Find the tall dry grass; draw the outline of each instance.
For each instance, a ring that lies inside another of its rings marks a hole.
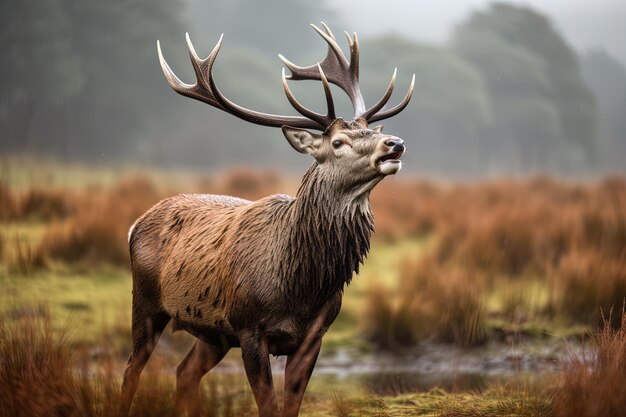
[[[433,259],[428,257],[417,261],[406,261],[402,269],[401,278],[400,295],[395,297],[385,289],[371,290],[367,304],[367,312],[364,328],[365,337],[380,348],[390,350],[410,347],[420,340],[431,339],[437,342],[452,343],[460,347],[474,347],[486,342],[485,308],[481,290],[482,283],[463,269],[444,269]]]
[[[571,361],[565,364],[559,376],[558,384],[553,397],[553,408],[555,417],[568,417],[572,416],[591,417],[624,416],[626,412],[626,384],[622,383],[626,380],[626,314],[622,309],[622,315],[617,315],[620,325],[616,330],[613,325],[612,313],[605,321],[603,328],[593,335],[591,341],[591,352],[586,356],[572,355]]]
[[[215,177],[205,177],[199,181],[199,191],[206,193],[224,195],[230,195],[245,199],[256,200],[274,194],[280,193],[295,192],[297,185],[281,176],[278,172],[271,170],[253,170],[245,168],[235,168]]]
[[[445,189],[428,181],[401,181],[387,182],[383,181],[371,194],[371,201],[376,221],[376,229],[375,238],[392,241],[409,237],[425,236],[435,232],[440,226],[441,221],[449,216],[452,208],[442,204],[445,200],[447,193]]]
[[[19,236],[15,236],[13,242],[13,254],[5,260],[9,270],[14,273],[25,276],[29,275],[36,269],[43,266],[43,259],[37,251],[29,244],[23,241]]]
[[[485,309],[482,297],[482,283],[472,272],[464,269],[443,268],[431,257],[427,257],[415,262],[409,262],[405,265],[401,279],[402,302],[413,314],[420,334],[424,337],[431,337],[440,342],[451,343],[463,347],[470,347],[480,345],[486,340],[485,317]]]
[[[555,272],[550,279],[551,291],[551,309],[560,312],[574,322],[595,326],[600,326],[604,323],[600,311],[609,311],[614,305],[620,305],[626,296],[626,259],[622,258],[615,259],[600,251],[591,249],[583,251],[574,251],[562,258]],[[619,316],[612,316],[612,325],[617,329],[621,324]]]
[[[365,338],[371,342],[379,349],[390,351],[401,350],[415,345],[419,340],[413,312],[409,310],[407,304],[400,304],[394,301],[394,297],[386,289],[379,287],[369,291],[366,302],[365,318],[363,322],[363,333]]]
[[[77,208],[74,193],[67,190],[57,189],[49,189],[37,187],[32,187],[19,197],[18,208],[18,215],[21,220],[36,220],[45,222],[49,222],[54,220],[68,218]]]
[[[105,416],[114,415],[100,409],[99,401],[105,400],[101,396],[107,394],[107,390],[100,391],[87,374],[82,375],[76,371],[77,362],[64,335],[56,336],[51,328],[49,317],[38,318],[32,317],[21,321],[17,325],[9,326],[0,322],[0,399],[0,416],[69,416]],[[103,388],[114,383],[114,379],[110,376],[101,381]]]
[[[566,253],[581,242],[578,231],[581,220],[582,202],[578,195],[590,192],[581,190],[578,186],[554,183],[546,179],[527,182],[488,183],[462,187],[451,191],[453,195],[444,204],[462,208],[440,222],[437,256],[443,261],[453,262],[491,276],[498,275],[514,277],[528,273],[545,274]]]
[[[69,330],[53,331],[49,315],[44,311],[42,315],[24,318],[9,325],[0,321],[0,417],[112,417],[117,415],[121,382],[120,352],[105,350],[97,360],[87,351],[74,344]],[[244,375],[211,375],[201,390],[202,416],[213,417],[234,417],[254,415],[256,408]],[[132,408],[131,417],[174,416],[174,372],[163,371],[164,365],[153,366],[150,362],[145,370]],[[152,357],[151,362],[160,359]],[[103,339],[103,346],[107,346]]]
[[[16,203],[15,198],[12,191],[5,183],[0,181],[0,222],[5,221],[12,220],[15,216],[17,211],[17,207]]]
[[[163,198],[177,194],[176,190],[161,189],[152,181],[144,177],[136,177],[122,181],[110,188],[92,187],[75,194],[52,192],[45,193],[37,189],[30,190],[23,196],[20,215],[24,217],[33,216],[46,220],[54,220],[44,235],[37,250],[38,258],[69,263],[105,263],[122,266],[128,265],[129,259],[127,243],[127,232],[132,223],[149,208]],[[236,169],[216,178],[205,177],[189,188],[180,191],[233,195],[245,198],[256,199],[288,187],[274,171],[259,172],[243,169]]]
[[[44,235],[38,247],[38,254],[41,258],[69,263],[107,263],[124,266],[128,265],[129,259],[127,243],[127,234],[130,226],[144,212],[164,196],[152,182],[141,176],[121,182],[108,190],[96,187],[87,190],[76,198],[76,209],[71,215],[60,221],[52,223]]]
[[[401,301],[392,294],[372,295],[369,302],[369,316],[366,332],[369,338],[382,347],[389,345],[391,340],[420,340],[426,337],[457,343],[467,338],[467,345],[478,343],[484,336],[485,310],[481,300],[488,292],[499,291],[505,295],[499,315],[512,320],[526,320],[540,314],[552,319],[555,315],[572,324],[598,325],[602,323],[600,311],[617,304],[626,296],[626,180],[621,177],[609,177],[597,183],[581,184],[564,183],[545,177],[522,181],[495,181],[472,184],[440,185],[396,182],[379,188],[373,195],[378,232],[388,239],[426,235],[433,237],[434,245],[426,259],[409,262],[410,268],[399,275],[403,284]],[[549,301],[540,311],[530,311],[521,283],[542,280],[547,288]],[[397,329],[411,329],[411,337],[396,338]],[[420,322],[442,330],[438,336],[436,330],[420,329]],[[516,295],[501,289],[516,288]]]
[[[72,213],[75,209],[74,193],[68,190],[58,188],[56,189],[51,189],[35,186],[22,192],[17,192],[13,190],[7,185],[0,181],[0,221],[25,221],[34,220],[46,222],[52,220],[66,217]]]
[[[6,248],[5,237],[3,233],[1,231],[0,234],[0,263],[4,261]]]

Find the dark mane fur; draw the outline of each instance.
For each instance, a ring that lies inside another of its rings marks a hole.
[[[307,297],[321,292],[328,297],[343,288],[344,284],[349,284],[353,273],[359,271],[359,264],[363,262],[370,247],[370,237],[373,230],[373,217],[371,213],[368,196],[363,196],[358,201],[337,201],[346,195],[332,192],[333,187],[321,181],[333,181],[320,175],[319,166],[315,163],[304,176],[296,198],[293,202],[289,212],[287,234],[288,258],[286,272],[288,291],[297,298]],[[315,277],[316,280],[305,281],[304,277]]]

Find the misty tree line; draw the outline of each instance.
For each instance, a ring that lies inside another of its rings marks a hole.
[[[205,105],[175,95],[165,83],[156,56],[155,40],[160,38],[166,59],[184,81],[194,80],[184,43],[184,31],[189,31],[200,55],[207,55],[223,31],[225,42],[215,67],[215,77],[222,91],[243,105],[266,112],[293,113],[282,92],[279,61],[275,56],[279,51],[298,64],[308,65],[321,59],[325,53],[324,42],[308,29],[308,23],[332,15],[331,25],[338,35],[344,27],[340,18],[321,6],[312,6],[302,1],[254,1],[204,2],[200,0],[107,0],[23,0],[10,4],[5,0],[0,3],[0,49],[4,55],[0,75],[0,148],[2,152],[27,151],[69,159],[129,163],[140,161],[154,164],[217,167],[248,163],[294,166],[304,161],[295,157],[277,130],[248,125]],[[407,167],[423,172],[470,175],[551,171],[565,174],[619,169],[626,151],[626,68],[606,52],[594,51],[578,57],[544,15],[527,8],[496,3],[485,10],[475,12],[457,26],[447,45],[424,44],[394,36],[361,39],[361,81],[367,104],[375,102],[385,90],[394,67],[399,67],[396,100],[401,98],[413,71],[417,77],[414,100],[400,116],[385,122],[387,130],[408,140]],[[318,82],[291,83],[293,90],[306,105],[323,110],[323,94]],[[335,89],[343,115],[350,116],[348,101]]]

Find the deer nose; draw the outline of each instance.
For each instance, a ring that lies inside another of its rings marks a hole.
[[[385,141],[384,144],[389,147],[393,149],[391,150],[395,152],[400,152],[405,150],[404,142],[402,139],[398,138],[393,138]]]

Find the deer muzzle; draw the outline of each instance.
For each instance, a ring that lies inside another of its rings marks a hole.
[[[395,137],[390,137],[383,142],[386,152],[376,159],[376,165],[379,172],[384,175],[392,175],[397,173],[402,168],[402,163],[400,159],[406,150],[406,148],[402,139]]]

